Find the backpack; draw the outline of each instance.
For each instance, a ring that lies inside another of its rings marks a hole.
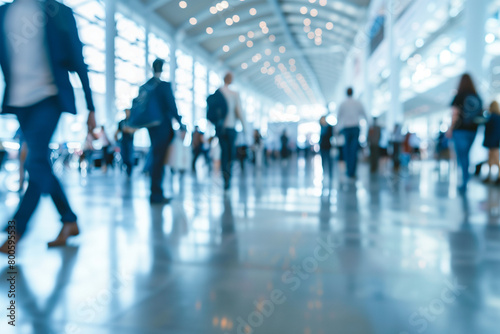
[[[471,94],[466,96],[463,103],[462,114],[463,118],[462,121],[464,125],[468,126],[481,124],[486,122],[486,118],[484,117],[483,110],[482,101],[477,95]]]
[[[140,87],[138,96],[132,101],[132,105],[128,122],[129,127],[140,128],[146,127],[147,128],[159,125],[163,119],[163,115],[160,103],[154,94],[155,89],[159,86],[160,80],[156,79],[150,80]]]
[[[227,102],[220,89],[217,89],[212,95],[208,96],[207,101],[207,120],[211,122],[211,123],[215,125],[216,129],[220,129],[223,125],[223,123],[228,113],[228,109]]]

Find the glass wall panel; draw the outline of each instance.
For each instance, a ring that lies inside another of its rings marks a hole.
[[[200,121],[204,120],[206,116],[206,102],[208,85],[207,70],[205,66],[196,61],[194,69],[195,77],[194,85],[195,111],[195,115],[194,124],[198,125]]]
[[[193,57],[180,50],[176,51],[177,66],[175,80],[176,78],[176,87],[175,96],[178,109],[180,114],[183,118],[184,124],[193,124]]]
[[[171,81],[170,65],[171,59],[170,51],[170,47],[168,43],[164,40],[155,34],[150,32],[149,37],[149,52],[148,63],[150,68],[155,59],[159,58],[164,60],[165,62],[161,79],[165,81]]]

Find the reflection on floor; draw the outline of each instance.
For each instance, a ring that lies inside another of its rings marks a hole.
[[[432,163],[415,164],[410,172],[394,176],[388,173],[370,177],[363,165],[357,182],[349,183],[337,169],[332,184],[322,182],[320,161],[317,157],[314,161],[292,160],[287,164],[276,163],[257,174],[249,167],[245,175],[236,174],[232,191],[225,195],[218,182],[199,175],[197,181],[187,174],[180,188],[175,177],[176,200],[169,206],[149,206],[147,189],[148,179],[137,173],[130,182],[117,173],[104,176],[98,171],[83,179],[69,170],[63,179],[80,222],[82,234],[66,248],[48,250],[45,243],[56,235],[60,227],[55,209],[48,199],[44,199],[19,250],[16,289],[16,331],[7,325],[7,318],[1,314],[0,333],[54,333],[133,334],[166,333],[297,333],[301,334],[330,333],[352,334],[451,333],[497,334],[500,309],[500,188],[473,182],[467,198],[456,195],[456,186],[444,172],[439,174]],[[3,192],[0,196],[0,218],[6,224],[18,201],[17,194]],[[8,302],[7,260],[4,255],[1,260],[0,308],[5,315]]]

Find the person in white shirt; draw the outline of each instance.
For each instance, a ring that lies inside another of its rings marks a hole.
[[[347,168],[347,175],[350,179],[354,179],[356,175],[360,129],[360,122],[362,119],[369,120],[365,112],[363,105],[358,101],[353,98],[353,89],[348,87],[347,92],[348,98],[340,105],[338,115],[338,126],[341,132],[343,133],[345,141],[344,148],[344,157]]]
[[[76,72],[80,79],[89,111],[87,122],[89,133],[95,128],[94,106],[89,81],[88,70],[83,57],[83,46],[79,38],[75,18],[70,8],[54,0],[17,0],[0,6],[0,64],[5,80],[5,93],[0,112],[16,114],[28,148],[26,166],[29,176],[28,187],[11,222],[7,229],[9,235],[8,239],[0,248],[1,253],[14,252],[17,243],[26,231],[28,224],[43,194],[49,194],[61,216],[62,228],[55,240],[48,243],[48,247],[64,246],[68,238],[79,234],[77,218],[73,211],[61,185],[53,173],[48,156],[49,144],[62,113],[67,112],[73,114],[77,113],[73,88],[69,80],[68,72]]]
[[[232,162],[235,155],[235,148],[236,132],[235,128],[237,120],[241,121],[244,131],[246,126],[243,114],[240,98],[238,93],[230,89],[229,87],[233,81],[233,76],[231,73],[227,73],[224,78],[224,86],[221,87],[220,90],[226,100],[228,109],[227,114],[223,123],[223,127],[217,135],[218,136],[221,149],[221,165],[224,181],[224,189],[227,190],[230,188],[231,172]]]

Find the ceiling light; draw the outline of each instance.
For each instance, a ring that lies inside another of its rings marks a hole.
[[[280,57],[279,56],[275,56],[274,59],[274,60],[277,64],[280,60]]]
[[[216,14],[218,10],[217,9],[215,6],[211,6],[213,7],[210,7],[210,13],[212,14]]]
[[[309,0],[310,3],[315,3],[317,1],[315,0]]]
[[[249,38],[253,38],[255,35],[253,31],[249,31],[247,34],[247,35]]]
[[[241,66],[242,69],[245,70],[248,68],[248,64],[246,63],[242,63]]]
[[[327,22],[326,25],[326,29],[328,30],[332,30],[334,26],[332,22]]]
[[[485,39],[486,43],[491,44],[495,41],[496,38],[494,34],[492,33],[490,33],[486,35]]]
[[[304,26],[304,32],[308,33],[309,32],[311,31],[311,27],[309,26]]]
[[[316,9],[312,9],[310,13],[310,14],[312,17],[316,17],[318,14],[318,10]]]
[[[250,48],[253,47],[253,42],[251,41],[247,41],[246,45]]]
[[[269,33],[269,28],[268,27],[264,27],[263,29],[262,27],[262,32],[265,34]]]
[[[307,14],[308,10],[307,7],[304,6],[300,8],[300,13],[303,14]]]
[[[189,21],[191,25],[196,25],[197,23],[197,19],[193,17],[189,19]]]
[[[291,72],[295,72],[296,70],[296,66],[292,65],[291,67],[290,65],[290,70]]]
[[[270,41],[273,42],[277,39],[276,38],[275,35],[270,35],[269,38]]]
[[[237,15],[233,15],[233,18],[232,18],[235,23],[238,23],[240,21],[240,17]]]
[[[211,27],[207,27],[206,30],[207,35],[208,34],[212,34],[213,32],[213,28]]]
[[[319,3],[321,6],[326,6],[327,4],[327,0],[320,0]]]
[[[265,61],[264,64],[265,67],[270,67],[270,62],[269,61]]]
[[[311,20],[309,18],[305,18],[307,19],[304,19],[304,24],[305,26],[309,26],[311,24]]]
[[[254,16],[255,15],[257,14],[257,10],[255,8],[251,8],[249,11],[250,15]]]
[[[417,48],[421,48],[424,44],[424,43],[423,39],[420,39],[420,38],[416,40],[415,45]]]
[[[231,26],[233,24],[233,20],[231,18],[227,18],[225,21],[225,23],[229,26]]]
[[[321,36],[322,34],[322,29],[318,28],[315,30],[315,35],[317,36]]]
[[[219,4],[215,4],[217,5],[215,6],[218,11],[223,11],[224,9],[221,3],[217,3]]]
[[[286,52],[286,48],[283,46],[282,45],[279,49],[279,52],[283,54],[284,53]]]
[[[315,33],[313,32],[309,32],[307,36],[308,36],[309,39],[314,39],[315,37]]]
[[[180,8],[185,9],[187,6],[187,2],[185,1],[180,1],[179,4]]]
[[[221,2],[222,7],[225,9],[226,9],[230,6],[229,5],[228,1],[225,1],[225,0]]]
[[[240,35],[239,37],[239,41],[242,43],[246,41],[246,37],[244,35]]]
[[[262,67],[261,69],[261,73],[264,74],[266,74],[268,70],[266,69],[268,68]]]
[[[223,51],[226,52],[228,52],[230,49],[228,45],[224,45],[223,47]]]
[[[259,27],[262,28],[266,27],[267,25],[265,21],[261,21],[259,24]]]
[[[291,58],[290,60],[289,58],[289,63],[291,66],[295,65],[295,59]]]

